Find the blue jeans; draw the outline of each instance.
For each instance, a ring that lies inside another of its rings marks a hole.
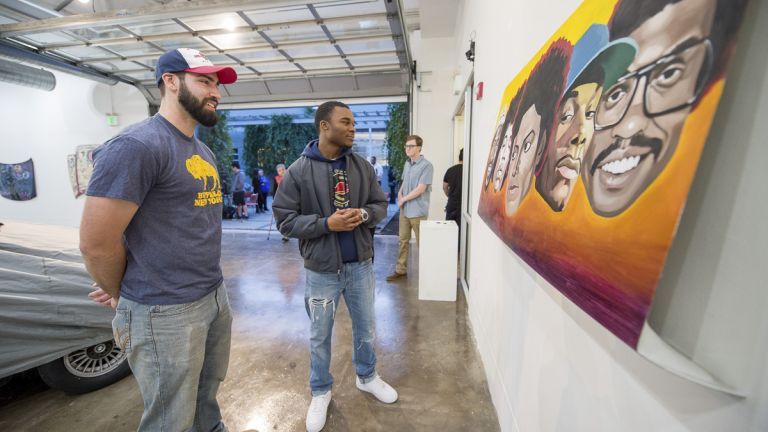
[[[306,270],[305,307],[311,322],[310,339],[310,385],[313,396],[322,395],[332,388],[333,378],[330,372],[332,331],[337,307],[341,295],[343,295],[351,318],[353,334],[353,361],[358,377],[365,383],[375,378],[376,357],[373,345],[375,331],[374,320],[374,300],[375,282],[372,263],[369,259],[365,261],[343,264],[341,272],[323,273]]]
[[[225,287],[224,283],[215,290],[201,299],[191,303],[171,305],[145,305],[120,297],[112,324],[116,342],[126,351],[131,370],[138,384],[145,405],[138,431],[170,431],[221,432],[227,430],[223,423],[216,396],[220,383],[225,379],[229,358],[232,316]]]

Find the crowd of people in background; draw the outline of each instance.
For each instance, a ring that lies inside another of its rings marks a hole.
[[[248,203],[254,203],[255,214],[270,212],[268,205],[268,196],[274,197],[286,170],[286,165],[281,163],[275,167],[275,175],[270,178],[265,173],[263,168],[255,168],[251,171],[250,184],[239,162],[235,161],[231,163],[232,171],[232,177],[228,180],[222,180],[222,191],[224,195],[229,197],[225,199],[224,218],[249,219]],[[376,156],[371,156],[369,160],[371,165],[374,169],[377,181],[383,190],[387,187],[394,192],[389,193],[389,203],[397,204],[397,189],[400,185],[391,169],[387,170],[387,184],[382,183],[385,168],[377,162]]]
[[[285,164],[277,164],[276,169],[277,174],[270,179],[265,174],[264,170],[260,168],[253,168],[249,184],[247,178],[239,162],[235,161],[231,164],[233,176],[228,183],[225,179],[222,183],[222,191],[225,196],[224,201],[223,218],[228,219],[234,218],[243,220],[249,218],[248,205],[253,204],[256,214],[269,212],[268,197],[275,194],[279,183],[285,170]],[[231,198],[227,195],[231,194]]]

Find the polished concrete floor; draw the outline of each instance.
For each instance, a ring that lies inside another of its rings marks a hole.
[[[384,277],[392,271],[397,251],[397,237],[377,236],[375,246],[377,351],[379,373],[399,391],[400,398],[395,404],[385,405],[356,389],[354,368],[351,361],[351,326],[345,306],[340,307],[334,331],[332,369],[335,381],[328,419],[324,431],[497,431],[499,427],[479,357],[467,322],[466,301],[461,291],[456,302],[431,302],[418,300],[417,273],[414,265],[408,280],[393,284],[385,282]],[[310,396],[308,388],[308,321],[303,304],[304,272],[295,239],[283,244],[274,232],[269,241],[263,232],[225,229],[223,267],[231,303],[235,313],[232,348],[228,375],[218,395],[225,422],[231,431],[302,431]],[[17,378],[0,398],[0,431],[122,432],[135,430],[142,411],[142,403],[134,379],[129,377],[109,387],[82,396],[71,396],[46,388],[32,373]]]

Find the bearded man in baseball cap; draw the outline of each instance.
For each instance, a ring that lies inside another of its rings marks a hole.
[[[161,104],[157,114],[126,129],[94,151],[94,171],[88,187],[80,229],[80,246],[86,267],[94,282],[93,300],[117,310],[112,325],[115,342],[127,358],[143,399],[144,409],[138,431],[174,430],[226,431],[216,397],[219,385],[225,377],[229,358],[232,316],[220,266],[221,246],[222,193],[214,155],[194,134],[196,125],[213,126],[217,121],[216,109],[221,97],[219,85],[234,83],[238,74],[230,67],[213,65],[200,51],[182,48],[163,53],[156,64],[156,76],[161,95]]]

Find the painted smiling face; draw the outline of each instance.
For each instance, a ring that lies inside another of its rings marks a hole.
[[[582,174],[588,198],[595,213],[608,217],[618,215],[630,207],[664,169],[675,152],[685,121],[691,110],[691,104],[699,95],[710,65],[711,47],[707,38],[711,30],[716,4],[715,0],[684,0],[669,5],[638,27],[629,36],[637,42],[638,52],[627,73],[605,92],[599,104],[596,119],[597,130],[592,145],[585,158],[585,164]]]

